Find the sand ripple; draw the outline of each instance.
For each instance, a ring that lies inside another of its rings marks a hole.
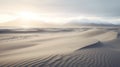
[[[6,36],[2,36],[0,39],[1,44],[0,45],[0,67],[120,67],[120,49],[119,43],[120,45],[119,31],[110,30],[104,29],[106,30],[96,29],[91,29],[93,30],[88,30],[83,32],[71,33],[69,31],[69,35],[68,33],[55,34],[54,36],[51,36],[47,34],[47,37],[45,34],[43,38],[41,35],[41,34],[22,35],[16,34],[18,35],[13,35],[13,33],[10,37],[10,34]],[[8,42],[5,41],[9,40],[8,41]]]

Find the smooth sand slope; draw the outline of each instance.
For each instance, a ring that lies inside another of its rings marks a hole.
[[[120,67],[120,44],[119,29],[112,29],[114,30],[108,29],[95,29],[91,28],[91,29],[80,31],[62,32],[62,31],[58,33],[30,33],[25,34],[21,33],[21,34],[18,33],[0,34],[0,67],[41,67]]]

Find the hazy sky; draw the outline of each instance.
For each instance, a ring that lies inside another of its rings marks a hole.
[[[45,20],[52,21],[54,21],[55,19],[55,22],[59,21],[64,22],[67,20],[74,19],[84,18],[85,19],[95,19],[110,21],[113,23],[119,23],[120,13],[119,14],[120,10],[120,0],[0,0],[0,15],[6,14],[4,15],[8,14],[13,16],[20,12],[25,12],[23,11],[30,12],[34,13],[38,15]]]

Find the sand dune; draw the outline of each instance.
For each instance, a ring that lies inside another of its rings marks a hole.
[[[26,34],[20,33],[18,34],[14,33],[4,34],[0,34],[0,57],[0,66],[3,67],[44,67],[120,67],[120,47],[119,28],[114,29],[116,30],[106,29],[108,28],[101,29],[97,29],[89,28],[91,29],[80,31],[73,31],[75,30],[65,32],[53,33],[32,33]],[[47,30],[49,30],[48,28]],[[78,28],[77,30],[79,30]]]

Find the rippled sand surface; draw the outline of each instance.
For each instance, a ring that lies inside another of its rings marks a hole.
[[[68,29],[70,28],[64,29],[66,28],[62,29],[53,28],[51,29],[48,28],[46,29],[6,29],[8,30],[4,29],[0,30],[0,67],[120,67],[120,32],[119,28],[112,29],[106,28],[74,28]]]

